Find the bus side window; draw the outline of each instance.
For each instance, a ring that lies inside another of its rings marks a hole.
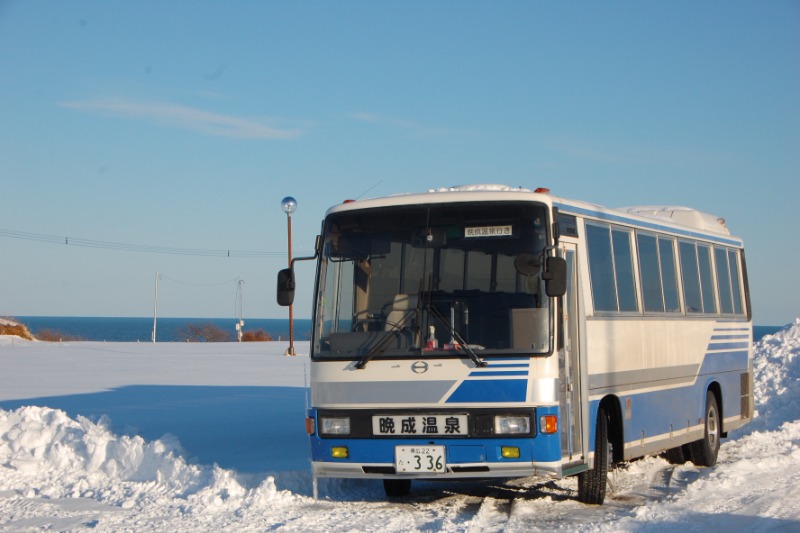
[[[700,313],[703,311],[702,298],[700,288],[700,280],[697,253],[696,245],[690,242],[682,241],[679,244],[679,252],[681,268],[681,274],[683,282],[683,291],[686,308],[687,313]]]

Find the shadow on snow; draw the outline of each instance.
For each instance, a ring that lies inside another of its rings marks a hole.
[[[220,467],[246,473],[309,470],[309,446],[304,424],[305,414],[305,388],[269,387],[172,386],[144,385],[123,387],[103,392],[7,401],[0,402],[0,408],[11,410],[24,406],[44,406],[65,411],[72,418],[81,415],[97,423],[103,414],[111,418],[110,430],[117,434],[142,436],[145,440],[156,440],[169,433],[179,439],[188,460],[204,464],[217,463]]]

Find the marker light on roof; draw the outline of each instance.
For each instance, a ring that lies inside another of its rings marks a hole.
[[[550,190],[549,188],[539,187],[534,190],[535,193],[541,193],[546,194],[550,192]]]

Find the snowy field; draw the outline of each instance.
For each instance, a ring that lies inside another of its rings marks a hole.
[[[794,486],[800,473],[800,318],[755,346],[757,419],[722,444],[717,467],[700,470],[689,463],[676,467],[657,457],[625,464],[612,474],[610,492],[603,507],[578,504],[575,481],[529,478],[503,483],[416,483],[410,497],[387,503],[380,481],[320,480],[319,500],[313,499],[304,422],[307,356],[282,357],[287,343],[159,344],[77,342],[45,343],[0,336],[0,532],[9,531],[371,531],[707,531],[800,531],[800,492]],[[308,343],[297,343],[298,353],[307,353]]]

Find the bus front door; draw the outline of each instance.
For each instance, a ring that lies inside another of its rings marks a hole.
[[[567,291],[562,300],[563,310],[562,314],[563,348],[559,350],[561,422],[561,436],[562,460],[565,468],[582,466],[586,464],[587,458],[585,447],[584,413],[586,412],[585,397],[582,393],[582,370],[581,359],[580,310],[576,248],[576,244],[562,243],[559,250],[561,256],[567,261]]]

